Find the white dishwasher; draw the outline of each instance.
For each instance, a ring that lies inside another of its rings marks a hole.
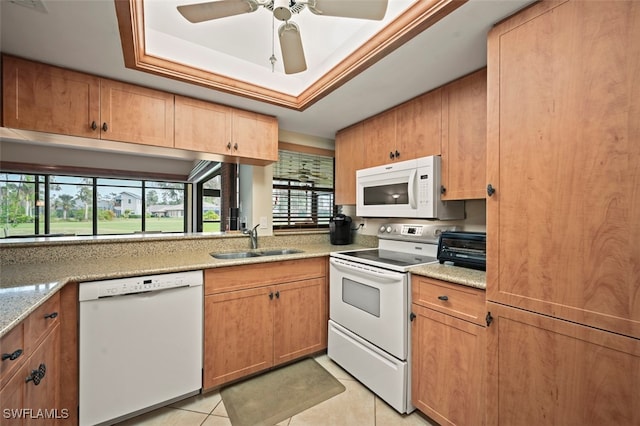
[[[202,381],[203,271],[184,272],[81,283],[79,287],[79,415],[80,425],[110,424],[199,392]]]

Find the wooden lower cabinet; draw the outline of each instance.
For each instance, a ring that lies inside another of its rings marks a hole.
[[[412,302],[411,343],[412,369],[411,373],[413,405],[441,425],[469,425],[476,426],[485,424],[486,352],[486,329],[484,325],[485,301],[485,294],[484,290],[420,276],[412,275]]]
[[[205,296],[205,309],[204,368],[203,388],[210,388],[268,368],[273,365],[273,304],[267,288],[259,288]]]
[[[68,420],[69,411],[61,409],[59,404],[60,398],[60,325],[55,325],[42,342],[0,391],[0,398],[2,410],[0,414],[0,425],[63,424]],[[29,379],[36,376],[35,380]]]
[[[274,309],[274,363],[277,365],[326,348],[327,342],[327,290],[325,277],[279,285],[275,288],[277,297]]]
[[[488,303],[488,308],[494,320],[488,328],[488,424],[495,425],[545,424],[552,425],[640,425],[640,340],[531,312],[494,303]]]
[[[319,263],[325,264],[327,259],[306,259],[298,261],[286,261],[288,268],[282,269],[283,262],[268,264],[245,265],[241,268],[233,267],[208,270],[205,274],[204,345],[203,389],[207,390],[281,364],[325,349],[327,344],[327,284],[326,267],[322,268],[316,273],[317,277],[292,281],[287,275],[299,276],[316,269]],[[246,288],[236,288],[234,276],[245,281]],[[267,285],[257,286],[257,280],[262,280]],[[225,284],[220,284],[220,277],[225,277]],[[277,279],[283,284],[273,284]]]
[[[412,311],[416,316],[412,323],[412,403],[421,411],[442,425],[484,425],[485,391],[485,328],[464,320],[413,304]]]

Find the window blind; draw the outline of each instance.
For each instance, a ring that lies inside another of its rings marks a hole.
[[[279,150],[279,161],[274,165],[272,201],[273,205],[273,222],[274,228],[306,228],[327,227],[333,214],[334,200],[334,157],[284,150]]]

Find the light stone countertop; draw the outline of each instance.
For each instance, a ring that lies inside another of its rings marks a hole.
[[[72,282],[80,282],[195,270],[265,262],[270,262],[326,256],[332,251],[360,249],[365,247],[357,244],[336,246],[328,244],[298,244],[295,248],[303,250],[302,253],[235,259],[217,259],[211,256],[209,252],[200,250],[184,251],[162,254],[120,257],[89,258],[83,261],[76,259],[42,263],[19,263],[2,265],[0,272],[0,338],[10,330],[67,283]],[[218,250],[222,252],[239,250]]]
[[[434,263],[426,265],[418,266],[410,269],[410,273],[440,280],[476,288],[486,290],[486,272],[478,270],[460,267],[447,264]]]

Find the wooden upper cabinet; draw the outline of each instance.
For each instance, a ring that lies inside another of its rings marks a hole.
[[[116,141],[168,147],[174,147],[174,95],[169,93],[105,79],[101,79],[100,103],[101,107],[101,138]]]
[[[232,109],[232,120],[231,145],[228,149],[228,153],[234,156],[248,158],[262,159],[270,161],[278,161],[278,125],[277,118],[242,110]]]
[[[256,164],[267,164],[278,160],[278,124],[276,118],[200,100],[179,96],[175,96],[175,147],[177,148],[222,155],[225,162],[240,159],[256,160]]]
[[[487,201],[487,295],[489,300],[561,318],[633,337],[640,338],[640,145],[640,60],[640,2],[592,2],[570,1],[562,3],[539,3],[494,28],[488,38],[488,106],[487,181],[497,190]]]
[[[94,138],[100,138],[100,78],[89,75],[8,56],[3,56],[3,77],[2,81],[3,97],[3,125],[6,127]]]
[[[436,89],[400,105],[396,110],[396,148],[400,154],[399,161],[433,155],[440,155],[441,151],[442,116],[442,89]]]
[[[338,205],[355,205],[356,201],[356,171],[365,167],[365,161],[364,154],[365,148],[363,136],[363,124],[359,123],[355,125],[340,131],[336,134],[335,145],[335,203]]]
[[[396,142],[396,110],[392,109],[368,119],[363,122],[363,138],[365,142],[365,149],[364,153],[365,157],[365,167],[370,167],[387,164],[396,159],[396,153],[397,149]],[[402,160],[402,152],[397,160]]]
[[[486,68],[448,84],[443,88],[442,105],[443,112],[442,157],[441,184],[446,190],[442,196],[442,200],[475,199],[483,199],[486,195],[486,139],[487,97]]]
[[[231,140],[231,108],[224,106],[204,101],[180,96],[175,96],[175,147],[194,151],[224,153]]]

